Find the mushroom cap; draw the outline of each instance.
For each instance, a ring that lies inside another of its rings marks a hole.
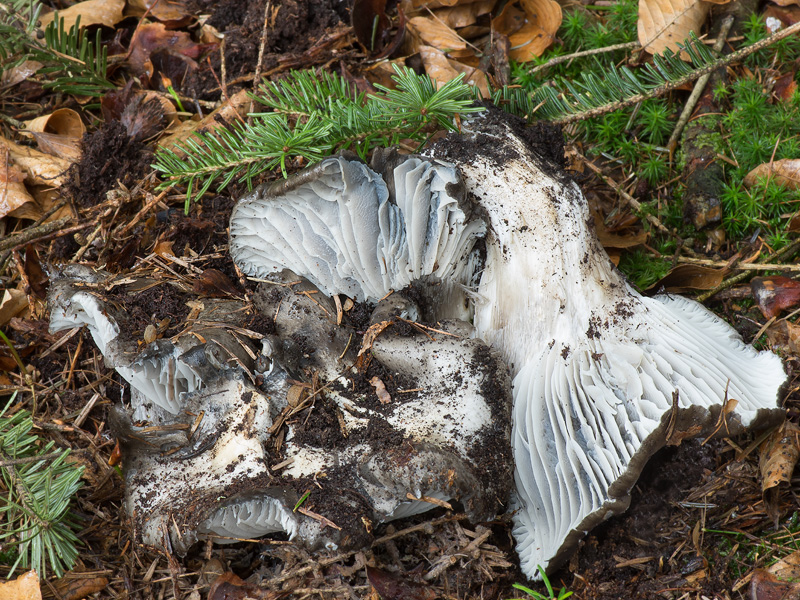
[[[458,164],[468,190],[486,213],[489,224],[486,241],[486,264],[478,288],[474,322],[478,334],[504,356],[514,375],[513,443],[516,481],[514,530],[524,574],[537,578],[537,564],[550,571],[564,561],[584,534],[598,522],[627,508],[629,493],[648,458],[668,441],[680,441],[682,435],[708,435],[718,424],[718,417],[725,404],[724,434],[783,418],[777,394],[786,377],[779,357],[744,344],[733,329],[696,302],[674,296],[642,297],[623,279],[599,243],[592,226],[585,197],[523,125],[512,117],[491,111],[465,125],[467,136],[450,136],[430,149],[431,156]]]

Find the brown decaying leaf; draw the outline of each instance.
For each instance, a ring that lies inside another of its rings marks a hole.
[[[12,288],[3,290],[2,298],[0,296],[0,327],[5,325],[14,317],[23,311],[28,305],[26,294],[22,290]]]
[[[773,3],[778,5],[782,7],[785,7],[793,5],[800,5],[800,0],[771,0]]]
[[[81,137],[73,137],[41,132],[31,132],[30,135],[36,140],[39,150],[49,155],[66,159],[73,163],[79,162],[82,155],[81,146]]]
[[[195,60],[202,54],[212,48],[216,44],[198,44],[194,42],[188,32],[168,30],[162,23],[151,23],[141,25],[137,28],[131,41],[128,56],[128,62],[132,69],[137,75],[149,78],[155,73],[151,57],[155,53],[163,52],[178,58],[191,68],[197,68]]]
[[[0,83],[4,86],[12,87],[26,80],[45,65],[37,61],[27,60],[10,69],[3,70],[0,74]]]
[[[108,585],[108,579],[101,576],[93,576],[88,573],[71,573],[66,576],[56,581],[53,586],[58,593],[58,597],[62,600],[81,600],[105,589]]]
[[[781,580],[773,574],[763,569],[754,569],[750,582],[750,600],[796,600],[800,599],[800,584]]]
[[[662,52],[668,48],[675,52],[679,51],[677,44],[683,42],[691,32],[699,33],[710,9],[710,4],[701,0],[639,0],[638,37],[640,43],[647,52],[653,54]],[[688,56],[685,52],[681,52],[681,58],[688,60]]]
[[[562,13],[560,5],[553,0],[521,0],[517,2],[509,2],[498,16],[492,20],[492,29],[507,36],[511,46],[509,57],[518,62],[527,62],[541,55],[555,40],[555,35],[562,21]]]
[[[782,347],[792,354],[800,354],[800,326],[784,319],[780,319],[774,323],[767,329],[766,333],[771,347],[776,349]]]
[[[752,292],[764,317],[768,319],[775,317],[783,310],[793,307],[800,302],[800,282],[783,276],[773,276],[768,278],[760,277],[753,278],[750,283]]]
[[[24,271],[31,289],[32,294],[43,301],[46,296],[49,279],[42,269],[37,250],[32,244],[28,244],[25,252]]]
[[[406,573],[400,574],[391,573],[374,567],[366,566],[368,582],[373,586],[383,600],[434,600],[438,595],[433,588],[417,581]]]
[[[760,180],[764,180],[768,179],[772,182],[785,186],[788,190],[795,190],[800,188],[800,159],[782,159],[759,165],[748,173],[744,179],[744,184],[749,187],[753,186]]]
[[[166,148],[171,148],[176,151],[175,144],[183,144],[196,131],[202,131],[209,132],[223,126],[224,123],[229,123],[236,119],[245,117],[251,100],[244,88],[233,95],[217,109],[199,121],[185,121],[178,126],[172,134],[159,141],[159,146]]]
[[[66,108],[62,108],[56,110],[51,113],[38,117],[25,123],[27,131],[48,133],[70,137],[82,137],[86,132],[86,128],[78,113],[72,109]]]
[[[634,247],[643,244],[647,241],[648,235],[646,231],[640,230],[625,234],[619,234],[612,231],[606,226],[603,216],[599,211],[593,210],[593,219],[598,238],[604,248],[615,248],[622,249]]]
[[[20,168],[10,161],[8,148],[0,145],[0,219],[16,209],[29,202],[33,202],[33,198],[28,192],[23,182],[25,175]]]
[[[32,570],[19,576],[17,579],[10,581],[0,581],[0,600],[41,600],[42,598],[37,572]]]
[[[351,21],[356,38],[367,50],[370,55],[378,54],[383,46],[383,42],[386,31],[392,24],[386,13],[386,0],[354,0],[351,13]]]
[[[66,172],[71,165],[70,161],[57,157],[52,156],[31,148],[19,145],[0,135],[0,148],[8,149],[8,158],[20,168],[26,174],[28,183],[56,187],[60,187],[66,180]]]
[[[771,434],[762,444],[760,448],[759,465],[762,478],[762,493],[783,483],[787,483],[791,480],[791,476],[800,454],[800,426],[787,420]]]
[[[198,294],[204,296],[217,297],[236,296],[242,294],[224,273],[216,269],[210,268],[204,270],[197,279],[193,282],[193,290]]]
[[[435,12],[436,17],[453,29],[466,27],[475,24],[478,17],[491,12],[497,2],[496,0],[480,0],[470,3],[459,3],[451,7],[445,7],[440,9]]]
[[[67,32],[76,22],[79,15],[81,27],[93,25],[103,25],[111,28],[123,19],[123,10],[125,6],[125,0],[86,0],[73,5],[66,9],[58,11],[58,16],[64,20],[64,28]],[[55,11],[40,16],[42,31],[55,19]]]
[[[280,594],[266,590],[261,589],[257,586],[247,583],[232,572],[228,571],[221,574],[215,579],[210,588],[208,595],[208,600],[244,600],[248,598],[255,600],[272,600]]]
[[[467,47],[466,41],[449,27],[434,18],[418,16],[410,19],[407,26],[410,32],[421,40],[425,44],[433,47],[445,52],[456,50],[465,50]]]
[[[181,23],[187,20],[192,14],[188,9],[184,0],[127,0],[126,16],[133,16],[140,17],[146,14],[150,17],[163,22],[168,22],[173,26]]]
[[[716,288],[722,281],[728,270],[716,268],[689,264],[679,264],[670,270],[665,276],[649,287],[648,292],[663,289],[668,292],[679,293],[694,290],[706,290]]]

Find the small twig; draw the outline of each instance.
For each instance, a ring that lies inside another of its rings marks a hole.
[[[60,229],[68,224],[72,219],[68,217],[63,218],[37,226],[27,228],[23,232],[12,235],[3,240],[0,240],[0,251],[10,250],[11,249],[21,247],[30,242]]]
[[[699,302],[703,302],[717,293],[734,285],[746,279],[751,276],[751,271],[743,271],[721,282],[718,286],[713,289],[703,293],[695,299]],[[787,257],[800,249],[800,240],[795,240],[794,242],[771,256],[763,257],[758,264],[766,264],[767,259],[777,259]],[[781,265],[779,269],[785,269],[786,265]]]
[[[756,271],[765,271],[774,270],[790,272],[800,272],[800,265],[769,263],[737,263],[732,265],[727,261],[686,257],[679,257],[676,262],[681,263],[692,264],[713,267],[727,268],[731,270]]]
[[[258,58],[255,73],[253,79],[253,90],[258,91],[262,71],[263,59],[268,37],[269,25],[269,14],[271,10],[271,0],[267,0],[264,15],[264,21],[260,41]],[[255,100],[251,100],[249,109],[249,113],[253,113],[254,111]],[[248,117],[248,121],[252,123],[252,117]]]
[[[555,57],[543,64],[533,68],[528,72],[531,74],[571,60],[577,58],[611,52],[619,50],[637,49],[642,47],[637,40],[632,42],[622,43],[600,48],[581,51],[570,54]]]
[[[680,137],[693,112],[695,107],[707,85],[712,73],[710,72],[701,76],[696,82],[693,90],[685,105],[683,110],[676,124],[672,134],[667,144],[667,148],[671,159]],[[717,53],[721,52],[729,32],[734,22],[734,17],[730,15],[724,19],[718,36],[714,44],[713,49]]]
[[[732,53],[721,59],[670,82],[663,84],[643,93],[637,94],[621,101],[609,103],[599,107],[553,119],[551,123],[563,125],[603,115],[662,95],[695,80],[701,76],[734,63],[795,33],[800,31],[800,21],[758,42]]]

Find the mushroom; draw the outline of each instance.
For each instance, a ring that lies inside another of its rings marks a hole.
[[[242,199],[231,214],[231,254],[242,271],[258,278],[287,267],[311,280],[325,294],[347,294],[358,300],[374,301],[411,285],[433,309],[432,318],[474,315],[475,332],[504,357],[514,377],[513,442],[515,467],[514,530],[523,573],[534,578],[540,565],[549,572],[563,562],[590,528],[627,508],[631,490],[649,457],[660,447],[690,435],[732,434],[782,418],[777,394],[786,377],[779,357],[744,344],[732,328],[696,302],[672,295],[641,297],[615,268],[598,241],[591,224],[586,199],[563,170],[560,132],[526,130],[522,121],[493,109],[463,124],[464,135],[451,134],[432,146],[425,157],[378,153],[372,168],[344,155],[328,159],[287,182],[263,188]]]
[[[414,303],[395,295],[379,303],[373,316],[386,321],[382,334],[371,341],[370,358],[361,370],[351,368],[362,342],[351,325],[337,323],[335,303],[290,270],[271,275],[255,292],[255,309],[272,319],[274,331],[262,338],[260,353],[254,343],[243,341],[243,314],[253,308],[238,301],[202,300],[203,307],[178,336],[139,346],[126,315],[124,294],[108,299],[108,290],[120,283],[110,274],[72,267],[54,275],[49,299],[52,330],[86,325],[107,360],[131,385],[130,407],[115,406],[109,420],[122,448],[126,487],[126,507],[138,541],[183,554],[198,540],[209,539],[224,544],[280,531],[311,549],[362,546],[370,541],[372,524],[416,514],[453,500],[460,501],[468,514],[477,520],[493,518],[511,485],[510,424],[511,380],[503,361],[472,335],[472,326],[460,321],[443,322],[433,335],[389,326],[398,312],[407,316],[416,310]],[[368,382],[371,376],[381,378],[389,399],[379,399]],[[127,277],[123,280],[130,287],[145,287],[153,282]],[[488,486],[481,483],[485,472],[497,475]],[[312,390],[319,378],[327,382],[325,390]]]

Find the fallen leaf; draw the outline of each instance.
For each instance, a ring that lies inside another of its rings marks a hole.
[[[788,27],[800,21],[800,7],[794,4],[787,6],[778,6],[771,4],[763,12],[762,17],[768,25],[768,29],[773,29],[768,24],[773,20],[779,22],[784,27]]]
[[[80,17],[80,27],[87,27],[91,25],[103,25],[107,27],[112,27],[123,20],[123,10],[125,6],[125,0],[85,0],[57,12],[59,18],[64,20],[64,28],[67,33]],[[56,11],[44,14],[40,16],[41,29],[43,30],[55,19]]]
[[[0,74],[0,83],[4,86],[12,87],[26,80],[44,66],[41,62],[31,60],[27,60],[12,68],[3,70]]]
[[[381,404],[387,404],[391,403],[391,397],[386,388],[384,383],[378,376],[374,376],[370,381],[370,384],[375,388],[376,394]]]
[[[105,589],[108,585],[108,580],[104,577],[93,576],[88,573],[78,573],[72,572],[54,582],[53,586],[58,593],[57,597],[63,600],[81,600],[89,596]]]
[[[777,529],[780,515],[779,502],[779,487],[781,483],[789,483],[795,466],[800,455],[800,427],[794,423],[786,421],[771,434],[761,445],[759,451],[759,467],[762,480],[762,492],[766,513],[771,516]]]
[[[36,118],[25,123],[27,131],[38,132],[42,132],[73,137],[82,137],[86,132],[86,128],[79,115],[76,111],[68,108],[62,108],[50,113]]]
[[[379,54],[385,44],[387,32],[391,25],[391,21],[386,14],[386,0],[354,0],[351,13],[351,20],[354,32],[358,41],[365,47],[370,55]]]
[[[783,276],[773,276],[771,277],[757,277],[752,279],[750,283],[752,292],[764,317],[768,319],[775,317],[783,310],[794,307],[800,300],[800,282]]]
[[[759,463],[762,480],[762,493],[783,483],[789,483],[791,476],[800,454],[800,426],[787,420],[771,434],[761,445]]]
[[[791,554],[781,559],[767,569],[769,573],[774,575],[781,580],[793,582],[800,582],[800,551],[796,551]]]
[[[784,348],[789,352],[795,354],[800,353],[800,325],[797,325],[784,319],[780,319],[771,325],[766,332],[771,347],[776,348]]]
[[[185,3],[180,0],[127,0],[127,5],[126,16],[142,17],[146,14],[150,17],[163,22],[168,22],[173,26],[183,23],[187,18],[192,16]]]
[[[797,85],[794,79],[794,74],[790,72],[783,75],[775,79],[775,84],[773,90],[775,96],[782,101],[789,102],[798,89]]]
[[[38,149],[46,154],[62,158],[74,163],[79,162],[82,155],[81,146],[81,137],[73,137],[41,132],[31,132],[30,135],[36,140]]]
[[[217,109],[198,121],[184,121],[177,127],[173,133],[159,141],[158,146],[171,149],[180,155],[185,153],[175,145],[183,145],[196,131],[211,132],[234,120],[245,117],[251,100],[248,95],[247,90],[243,89],[232,96]],[[193,140],[199,143],[198,137]]]
[[[689,36],[691,32],[699,33],[710,9],[710,4],[701,0],[639,0],[638,39],[644,50],[651,54],[662,53],[665,49],[670,49],[674,52],[679,52],[678,43],[683,43]],[[688,54],[681,52],[681,58],[688,61]]]
[[[0,303],[0,326],[6,325],[11,319],[19,314],[28,306],[27,297],[23,291],[18,289],[11,288],[4,290]]]
[[[625,234],[615,233],[608,228],[602,215],[598,210],[593,210],[593,218],[596,232],[600,242],[604,248],[615,248],[622,249],[634,247],[643,244],[647,241],[648,235],[646,231],[640,230]]]
[[[411,33],[420,39],[424,44],[445,52],[456,50],[465,50],[467,47],[466,41],[462,38],[451,28],[433,18],[425,17],[412,17],[408,22],[408,27]]]
[[[744,184],[749,187],[753,186],[760,180],[764,180],[768,179],[772,182],[782,185],[791,191],[800,188],[800,159],[782,159],[759,165],[748,173],[744,179]]]
[[[655,291],[663,289],[668,292],[680,293],[685,291],[714,289],[721,283],[727,271],[726,269],[689,264],[679,264],[670,270],[666,275],[649,287],[646,291]]]
[[[5,147],[8,151],[8,158],[26,173],[28,183],[32,184],[47,185],[59,188],[66,180],[66,173],[71,164],[68,160],[46,154],[37,150],[17,144],[0,135],[0,148]]]
[[[20,168],[10,161],[8,148],[0,145],[0,218],[4,217],[16,209],[34,200],[23,183],[25,175]]]
[[[750,584],[750,600],[796,600],[800,599],[800,584],[781,581],[773,574],[763,569],[754,569]]]
[[[28,244],[26,248],[24,265],[23,269],[32,293],[37,298],[44,300],[46,296],[49,279],[42,269],[37,250],[34,245]]]
[[[4,581],[0,582],[0,600],[41,600],[42,598],[38,576],[35,570],[31,570],[12,581]]]
[[[169,56],[175,57],[189,69],[197,68],[196,60],[205,52],[216,46],[216,44],[198,44],[194,42],[188,32],[168,30],[162,23],[151,23],[138,26],[130,43],[128,58],[128,62],[133,72],[141,77],[152,78],[155,72],[152,59],[155,54],[164,53]]]
[[[208,595],[208,600],[244,600],[248,598],[255,600],[270,600],[278,597],[277,593],[262,589],[246,582],[232,572],[228,571],[221,574],[215,579],[210,588]]]
[[[441,87],[458,76],[458,72],[452,67],[444,52],[431,46],[425,45],[419,46],[419,53],[428,76],[436,82],[437,89]]]
[[[163,257],[174,256],[175,254],[173,249],[174,241],[159,241],[153,249],[153,253]]]
[[[210,268],[204,270],[197,279],[193,282],[193,291],[198,294],[203,296],[216,297],[237,296],[241,293],[226,275],[217,269]]]
[[[467,65],[459,61],[449,60],[450,66],[459,74],[464,74],[464,82],[477,88],[483,98],[488,98],[490,94],[487,77],[484,71],[475,67]]]
[[[496,0],[480,0],[470,3],[458,3],[451,7],[445,7],[440,9],[435,12],[435,16],[443,22],[449,27],[453,29],[465,27],[472,25],[476,22],[478,17],[485,14],[489,14],[497,3]]]
[[[429,586],[414,579],[406,573],[396,574],[372,567],[366,566],[368,582],[372,585],[383,600],[434,600],[438,595],[436,591]]]
[[[773,3],[779,5],[777,6],[786,7],[792,5],[800,5],[800,0],[771,0]]]
[[[562,13],[560,5],[553,0],[520,0],[520,2],[508,2],[500,14],[492,20],[492,29],[508,37],[510,45],[509,58],[518,62],[527,62],[541,55],[555,40],[555,35],[562,21]]]

